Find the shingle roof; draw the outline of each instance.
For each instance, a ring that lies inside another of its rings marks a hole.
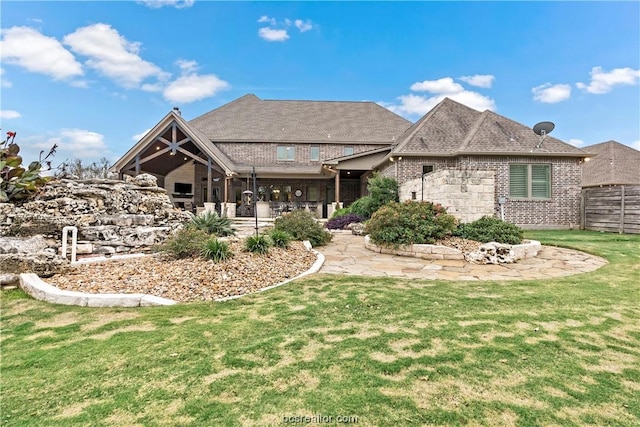
[[[535,147],[540,143],[540,138],[531,128],[488,110],[480,112],[450,99],[446,98],[410,128],[400,139],[392,154],[412,154],[451,155],[474,154],[509,154],[520,155],[533,153],[537,155],[564,155],[582,157],[589,155],[583,151],[554,137],[546,136],[539,149]]]
[[[582,148],[586,151],[598,155],[583,164],[583,187],[602,185],[627,184],[640,184],[640,151],[639,151],[615,141],[609,141],[593,145]]]
[[[411,125],[409,121],[372,102],[304,101],[262,100],[254,95],[249,94],[190,121],[191,125],[199,129],[212,141],[249,141],[264,142],[268,141],[297,142],[329,142],[373,143],[392,144]]]

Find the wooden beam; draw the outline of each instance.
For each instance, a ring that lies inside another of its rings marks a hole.
[[[139,161],[141,164],[151,160],[157,157],[170,151],[170,149],[169,148],[165,148],[161,150],[160,150],[153,154],[139,160]]]
[[[208,158],[207,171],[207,201],[212,204],[213,200],[212,175],[212,162],[211,158]]]
[[[135,170],[136,176],[139,175],[141,170],[140,165],[140,156],[138,153],[135,158]]]

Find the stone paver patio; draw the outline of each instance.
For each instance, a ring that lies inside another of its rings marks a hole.
[[[325,262],[319,273],[424,279],[467,280],[522,280],[554,278],[593,271],[608,263],[605,259],[574,250],[549,246],[543,246],[537,257],[520,260],[515,264],[495,265],[483,265],[473,264],[463,260],[428,260],[373,252],[364,247],[364,237],[347,234],[337,233],[327,246],[317,248],[325,257]]]

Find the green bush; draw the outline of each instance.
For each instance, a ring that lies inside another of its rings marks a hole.
[[[262,254],[267,254],[271,246],[271,242],[268,236],[262,235],[253,235],[245,238],[245,250],[253,253]]]
[[[452,233],[456,226],[456,219],[451,215],[446,213],[445,209],[440,205],[435,205],[429,202],[420,202],[408,201],[403,203],[392,202],[384,206],[374,213],[366,226],[366,231],[374,243],[382,245],[390,245],[396,247],[401,245],[418,244],[430,244]]]
[[[277,218],[274,223],[275,229],[284,231],[291,235],[294,240],[307,240],[315,247],[325,245],[331,241],[332,235],[319,223],[311,213],[303,210],[295,210],[290,213]]]
[[[42,176],[40,175],[43,165],[47,165],[47,170],[51,169],[51,163],[48,159],[55,154],[57,147],[55,143],[47,155],[43,158],[44,151],[41,151],[39,160],[31,162],[27,168],[23,167],[23,158],[19,155],[20,149],[19,145],[14,142],[16,133],[9,131],[4,141],[0,142],[0,203],[21,201],[35,195],[39,190],[51,180],[51,177]]]
[[[460,224],[455,232],[456,235],[467,239],[474,240],[485,243],[493,241],[506,244],[518,244],[522,242],[523,236],[523,232],[521,228],[511,223],[503,221],[497,218],[490,216],[483,216],[482,218],[470,223]]]
[[[288,233],[282,230],[272,229],[268,234],[272,242],[275,247],[284,248],[288,248],[291,240],[292,240],[292,236]]]
[[[205,231],[189,227],[185,227],[177,231],[168,238],[159,248],[160,250],[168,253],[175,258],[186,258],[200,255],[203,246],[209,237],[209,236]]]
[[[367,188],[370,195],[359,198],[349,206],[350,212],[359,216],[366,220],[370,218],[380,208],[388,203],[399,201],[398,184],[396,180],[392,178],[381,176],[376,173],[368,180]]]
[[[351,213],[357,215],[365,220],[370,218],[372,214],[375,210],[373,208],[373,200],[371,196],[365,196],[356,200],[351,204],[349,208]]]
[[[226,217],[221,217],[214,211],[206,211],[195,216],[188,222],[188,227],[205,231],[207,234],[211,234],[217,236],[230,236],[235,234],[236,230],[231,227],[231,219]]]
[[[352,213],[351,211],[351,207],[344,207],[346,208],[341,208],[334,211],[331,218],[335,218],[341,216],[348,215],[346,214]]]
[[[227,242],[219,240],[216,238],[209,238],[202,246],[201,251],[201,255],[204,259],[212,260],[217,263],[218,262],[223,261],[231,257],[232,255],[229,244]]]

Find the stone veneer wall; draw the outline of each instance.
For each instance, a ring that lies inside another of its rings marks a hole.
[[[424,165],[434,165],[434,171],[445,169],[473,169],[494,171],[495,175],[494,206],[495,214],[499,215],[498,197],[508,197],[505,207],[505,220],[526,228],[571,228],[578,227],[580,223],[580,199],[582,174],[581,167],[576,158],[566,157],[545,157],[532,154],[528,156],[489,156],[433,157],[407,157],[395,162],[388,162],[380,167],[382,175],[396,178],[400,184],[409,180],[419,178]],[[511,163],[551,164],[551,199],[509,199],[509,167]]]
[[[471,222],[485,215],[494,216],[494,171],[477,170],[443,169],[424,176],[424,187],[419,178],[409,180],[400,185],[400,201],[411,200],[414,192],[418,201],[423,200],[442,205],[446,208],[448,213],[452,214],[462,222]]]
[[[147,174],[142,174],[128,182],[112,180],[90,180],[80,181],[64,179],[52,182],[45,186],[35,198],[19,206],[7,203],[0,204],[0,236],[16,236],[25,237],[37,235],[43,235],[49,243],[49,247],[58,250],[61,246],[61,233],[64,226],[78,226],[78,254],[109,254],[147,251],[152,245],[162,242],[170,232],[189,219],[189,215],[174,208],[166,191],[156,186],[156,178]]]

